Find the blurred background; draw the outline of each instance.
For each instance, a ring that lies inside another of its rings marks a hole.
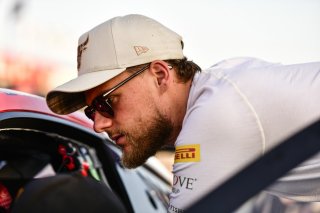
[[[101,23],[115,16],[137,13],[152,17],[182,35],[184,39],[186,56],[197,63],[204,69],[224,59],[241,56],[257,57],[269,61],[287,64],[320,61],[320,0],[240,0],[236,1],[226,0],[176,1],[166,0],[158,1],[138,0],[134,1],[126,0],[53,0],[0,0],[0,87],[11,88],[44,96],[50,89],[71,79],[76,77],[76,53],[78,38],[81,34]]]
[[[213,0],[186,1],[178,0],[174,1],[170,0],[154,1],[148,0],[10,0],[0,0],[0,87],[10,88],[43,96],[51,89],[77,76],[76,61],[78,41],[79,36],[97,25],[115,16],[120,16],[134,13],[146,15],[157,20],[178,33],[183,37],[185,55],[205,69],[218,62],[229,58],[242,56],[249,57],[255,57],[272,62],[287,64],[310,62],[320,60],[320,0]],[[174,150],[164,150],[156,155],[167,167],[171,171],[174,158]]]

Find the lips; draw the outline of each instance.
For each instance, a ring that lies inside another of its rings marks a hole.
[[[121,146],[120,138],[124,137],[124,135],[120,134],[116,134],[111,137],[111,138],[117,145]]]

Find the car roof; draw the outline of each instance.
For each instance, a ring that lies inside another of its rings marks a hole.
[[[88,128],[92,128],[92,121],[86,118],[83,113],[77,112],[72,113],[68,115],[59,115],[54,113],[49,109],[47,105],[44,97],[39,96],[23,92],[10,89],[0,88],[0,112],[19,111],[24,111],[33,112],[50,115],[50,116],[57,117],[71,121],[79,124],[83,126]]]

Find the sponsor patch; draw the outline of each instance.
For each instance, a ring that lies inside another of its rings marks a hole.
[[[200,162],[200,144],[193,144],[189,145],[179,146],[176,147],[175,156],[175,163],[186,162]]]
[[[180,209],[170,204],[169,209],[168,209],[170,213],[182,213],[185,211],[182,209]]]
[[[193,178],[181,176],[174,175],[173,180],[173,185],[172,192],[176,194],[178,194],[180,192],[179,188],[184,188],[189,190],[193,190],[194,184],[197,180],[197,178]]]

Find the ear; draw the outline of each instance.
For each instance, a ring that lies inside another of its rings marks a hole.
[[[171,76],[171,72],[166,62],[161,60],[156,60],[151,63],[149,69],[152,75],[154,76],[158,87],[164,87],[168,86],[169,81]]]

